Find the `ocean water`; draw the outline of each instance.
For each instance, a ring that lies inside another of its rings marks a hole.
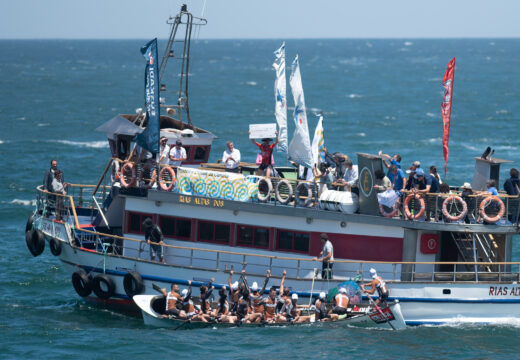
[[[323,327],[237,329],[209,329],[177,332],[145,327],[140,318],[99,308],[84,302],[73,290],[69,276],[47,249],[38,259],[30,255],[24,243],[24,226],[34,204],[35,187],[40,184],[51,159],[56,157],[68,183],[95,183],[108,160],[109,150],[103,134],[95,132],[95,128],[119,113],[132,113],[143,104],[144,61],[138,51],[144,40],[112,41],[50,41],[0,41],[0,154],[2,161],[0,196],[0,270],[0,358],[85,358],[100,359],[149,358],[155,356],[197,356],[208,358],[235,359],[284,357],[309,359],[338,357],[355,358],[519,358],[520,321],[508,321],[498,326],[422,326],[398,332],[351,328]],[[331,151],[341,151],[354,158],[356,152],[402,154],[404,167],[419,159],[425,168],[434,165],[443,173],[441,105],[443,94],[441,81],[449,60],[456,55],[456,64],[447,182],[456,186],[473,179],[474,156],[479,156],[488,145],[494,148],[496,157],[514,161],[502,167],[500,179],[505,180],[511,166],[519,167],[520,125],[520,39],[450,40],[397,40],[289,40],[286,45],[288,67],[295,55],[299,54],[311,135],[317,120],[313,112],[324,111],[325,145]],[[272,53],[282,42],[277,40],[199,41],[192,48],[190,103],[193,122],[217,135],[210,161],[218,160],[227,140],[233,140],[245,160],[254,161],[256,152],[247,135],[248,124],[274,122]],[[520,247],[514,243],[514,259],[520,259]],[[177,78],[173,76],[166,83],[172,91]],[[286,160],[278,154],[276,162],[283,165]],[[175,98],[173,94],[165,93],[166,100]],[[288,101],[291,118],[292,102]]]

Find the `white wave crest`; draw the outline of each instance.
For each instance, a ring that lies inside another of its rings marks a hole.
[[[496,114],[509,114],[509,111],[504,109],[500,109],[502,110],[498,110],[497,109]]]
[[[409,41],[404,42],[404,45],[407,46],[412,46],[413,44],[413,42]]]
[[[256,86],[257,84],[257,82],[253,81],[247,81],[246,84],[252,86]]]
[[[35,206],[36,204],[36,200],[26,200],[18,199],[14,199],[8,203],[13,204],[27,206]]]
[[[427,117],[432,117],[432,118],[436,116],[434,113],[428,112],[426,114]]]
[[[2,140],[0,140],[0,144],[3,144],[5,142]]]
[[[362,96],[358,94],[348,94],[347,97],[352,99],[357,98],[361,98]]]
[[[65,140],[55,140],[50,142],[55,142],[63,144],[68,145],[79,147],[98,148],[108,148],[108,143],[105,141],[101,141],[81,142]]]
[[[37,126],[39,127],[43,127],[48,126],[51,124],[47,123],[38,123]]]

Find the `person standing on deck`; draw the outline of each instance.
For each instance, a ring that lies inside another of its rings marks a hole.
[[[322,233],[320,236],[323,247],[322,251],[320,252],[319,256],[314,258],[314,261],[322,261],[322,273],[321,275],[322,279],[332,279],[332,267],[334,259],[333,256],[333,248],[332,244],[328,238],[328,236],[326,233]]]
[[[375,301],[376,305],[382,302],[385,302],[389,295],[389,292],[385,282],[380,276],[378,276],[376,271],[374,268],[370,268],[370,273],[373,279],[370,283],[364,284],[360,287],[368,294],[373,294],[377,290],[379,298]],[[365,289],[366,286],[369,286],[371,288],[369,290]]]
[[[224,163],[226,171],[228,172],[239,173],[239,166],[241,158],[240,151],[234,147],[233,141],[229,141],[226,143],[227,147],[223,154],[222,159],[222,163]]]
[[[510,178],[505,181],[504,185],[504,189],[508,195],[513,196],[518,196],[520,192],[520,186],[519,171],[515,168],[511,168],[510,171]]]
[[[171,148],[169,155],[170,161],[170,165],[176,167],[181,166],[182,162],[186,160],[187,159],[186,150],[182,147],[182,143],[181,140],[177,140],[176,143],[175,147]]]
[[[160,138],[160,144],[159,161],[158,161],[160,165],[164,166],[168,165],[169,161],[170,146],[168,145],[167,144],[167,138],[163,136],[163,137]]]
[[[162,232],[159,226],[153,223],[152,219],[148,217],[144,220],[142,224],[145,235],[145,240],[150,247],[150,257],[153,262],[155,258],[157,254],[160,262],[164,262],[163,249],[162,245],[164,245],[163,236]]]
[[[53,192],[52,183],[55,177],[55,173],[58,168],[57,167],[57,160],[53,159],[52,159],[50,163],[50,169],[46,171],[43,181],[43,189],[50,192]]]
[[[262,139],[262,144],[256,142],[255,139],[251,139],[251,142],[259,148],[261,152],[262,159],[257,172],[256,176],[263,176],[270,177],[273,171],[272,166],[272,153],[274,148],[278,143],[279,140],[277,135],[274,143],[270,145],[271,139],[267,138]]]

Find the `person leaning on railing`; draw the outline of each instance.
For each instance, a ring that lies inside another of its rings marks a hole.
[[[332,244],[328,238],[328,236],[326,233],[322,233],[320,236],[323,248],[318,257],[316,257],[312,260],[322,262],[322,271],[321,275],[322,279],[332,279],[332,268],[334,259],[333,254],[333,248]]]
[[[153,223],[152,219],[148,217],[142,223],[145,235],[145,240],[150,246],[150,257],[153,262],[155,258],[157,254],[160,262],[164,262],[163,249],[162,245],[164,245],[163,234],[159,226]]]
[[[425,195],[429,193],[434,194],[439,192],[439,183],[436,178],[429,174],[424,173],[423,168],[417,168],[414,176],[412,180],[412,192],[416,194],[420,194]],[[432,206],[432,202],[427,199],[426,212],[426,220],[428,221],[430,218],[431,212],[434,211],[434,207]]]

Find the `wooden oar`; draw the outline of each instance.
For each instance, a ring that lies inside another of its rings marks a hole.
[[[156,284],[154,283],[152,283],[152,285],[153,289],[160,293],[164,295],[163,293],[163,289]]]
[[[365,290],[365,294],[368,296],[370,303],[374,305],[379,313],[380,313],[393,330],[397,330],[396,329],[392,324],[391,322],[382,311],[381,309],[375,302],[370,295]]]

